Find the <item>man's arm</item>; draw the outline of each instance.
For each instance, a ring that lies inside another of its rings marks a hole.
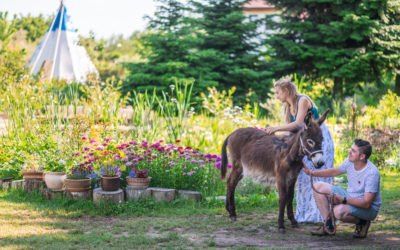
[[[364,192],[364,197],[363,199],[357,198],[353,198],[347,197],[347,202],[346,204],[352,205],[356,207],[368,209],[370,208],[376,196],[376,193],[374,193],[366,192],[365,194]],[[344,197],[338,194],[335,194],[335,204],[342,204]]]
[[[344,174],[345,173],[341,172],[338,168],[331,168],[318,171],[311,171],[304,163],[303,161],[303,169],[306,174],[309,175],[312,173],[313,176],[318,177],[332,177]]]

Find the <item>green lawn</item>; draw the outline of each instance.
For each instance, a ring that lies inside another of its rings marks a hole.
[[[206,201],[199,203],[178,200],[169,204],[146,201],[138,203],[126,203],[121,205],[105,204],[97,208],[89,201],[56,200],[52,202],[43,199],[37,194],[28,194],[18,191],[0,192],[0,249],[71,249],[94,248],[98,249],[111,248],[123,249],[128,248],[235,248],[239,249],[250,248],[298,248],[341,247],[368,248],[395,248],[400,245],[400,223],[398,219],[400,208],[400,175],[387,174],[382,176],[382,192],[383,204],[379,216],[371,225],[369,237],[363,240],[353,240],[351,236],[354,226],[349,224],[339,224],[337,236],[327,238],[323,237],[316,238],[309,235],[309,231],[314,228],[315,224],[303,224],[297,229],[292,229],[287,222],[288,230],[286,234],[277,234],[277,199],[274,193],[265,198],[258,196],[242,197],[237,204],[238,221],[232,223],[228,218],[222,201]]]

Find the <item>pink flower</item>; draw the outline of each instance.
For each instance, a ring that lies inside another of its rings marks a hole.
[[[80,139],[85,140],[88,138],[84,136]]]
[[[92,143],[96,142],[93,138],[92,140],[91,138],[90,143]]]
[[[232,165],[230,164],[228,164],[228,168],[232,168]]]
[[[107,142],[111,141],[113,139],[107,138],[106,141]]]
[[[219,179],[221,180],[225,179],[221,176],[219,176]]]

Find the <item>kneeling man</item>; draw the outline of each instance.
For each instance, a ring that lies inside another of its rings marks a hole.
[[[318,182],[313,185],[318,192],[325,193],[321,194],[314,191],[315,200],[328,228],[333,230],[333,222],[329,217],[329,207],[327,194],[334,195],[334,214],[336,218],[344,222],[352,223],[356,223],[356,230],[353,236],[355,238],[366,238],[371,220],[375,219],[380,208],[381,203],[380,188],[380,173],[376,166],[368,160],[372,151],[372,145],[367,141],[359,139],[355,139],[354,143],[350,149],[348,158],[336,168],[332,168],[313,172],[304,164],[304,170],[306,174],[319,177],[333,177],[347,173],[348,185],[347,192],[341,188],[324,182]],[[312,232],[313,235],[329,235],[323,225],[317,230]]]

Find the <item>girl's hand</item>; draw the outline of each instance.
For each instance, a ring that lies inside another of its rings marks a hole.
[[[277,127],[271,127],[269,126],[265,128],[264,131],[267,131],[265,132],[269,135],[273,134],[279,130],[279,128]]]

